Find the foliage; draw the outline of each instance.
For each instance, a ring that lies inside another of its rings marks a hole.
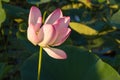
[[[61,48],[68,53],[68,59],[66,60],[57,60],[50,58],[47,54],[46,56],[44,52],[43,58],[42,71],[41,79],[45,80],[49,79],[50,80],[75,80],[73,79],[80,80],[89,80],[87,79],[94,80],[92,79],[99,80],[107,80],[107,79],[111,80],[116,79],[114,80],[119,80],[120,78],[119,74],[115,71],[112,67],[105,63],[100,59],[96,56],[90,53],[79,48],[77,48],[73,46],[62,46]],[[38,55],[39,54],[35,53],[25,61],[21,69],[22,79],[23,80],[29,79],[30,80],[36,80],[37,71],[37,67]],[[51,74],[48,74],[49,73]]]
[[[72,29],[71,35],[63,45],[57,48],[61,48],[67,53],[68,57],[66,60],[57,60],[50,58],[44,51],[43,53],[42,70],[41,75],[41,79],[48,80],[46,79],[55,80],[90,80],[120,80],[120,8],[120,4],[119,0],[0,0],[0,80],[36,80],[37,72],[37,66],[39,46],[33,46],[27,39],[28,14],[29,14],[30,7],[34,5],[35,6],[39,7],[45,19],[54,9],[58,8],[62,9],[63,12],[65,16],[70,16],[71,20],[69,27]]]

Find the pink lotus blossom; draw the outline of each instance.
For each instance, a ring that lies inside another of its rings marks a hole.
[[[66,53],[62,50],[54,48],[51,47],[53,46],[57,46],[62,44],[68,37],[70,35],[71,29],[69,28],[68,27],[70,21],[70,17],[63,16],[62,11],[59,9],[57,9],[50,14],[45,21],[45,22],[42,26],[42,18],[41,11],[36,7],[32,6],[30,10],[29,17],[28,26],[29,26],[27,30],[27,36],[29,41],[35,45],[38,45],[42,47],[48,54],[50,56],[57,59],[63,59],[67,58],[67,57]]]

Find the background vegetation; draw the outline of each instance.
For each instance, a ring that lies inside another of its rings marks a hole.
[[[118,0],[0,0],[0,80],[36,80],[37,78],[37,69],[39,46],[35,46],[30,43],[27,39],[26,35],[26,31],[28,26],[28,16],[30,8],[32,5],[39,7],[42,13],[44,18],[46,18],[51,12],[57,8],[60,8],[65,16],[70,16],[71,18],[70,26],[72,30],[72,32],[69,38],[64,44],[58,47],[62,49],[67,53],[68,57],[66,60],[56,60],[49,57],[44,51],[42,65],[41,80],[120,80],[120,1]]]

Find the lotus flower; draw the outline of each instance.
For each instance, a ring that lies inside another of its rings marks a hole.
[[[50,14],[45,21],[45,22],[42,26],[42,17],[41,12],[37,7],[33,6],[32,6],[30,10],[29,17],[28,25],[27,34],[28,40],[35,45],[38,45],[42,47],[48,54],[50,56],[56,59],[66,59],[67,57],[66,53],[62,50],[56,48],[52,48],[52,46],[58,46],[62,44],[68,37],[70,35],[71,29],[69,28],[68,27],[70,21],[70,17],[67,17],[63,16],[62,11],[59,9],[57,9]]]

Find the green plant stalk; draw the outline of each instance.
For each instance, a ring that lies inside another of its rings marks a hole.
[[[47,13],[47,11],[45,11],[43,15],[43,19],[42,23],[46,22],[45,21],[45,17]]]
[[[40,47],[39,55],[38,60],[38,75],[37,80],[40,80],[41,69],[42,61],[42,47]]]

